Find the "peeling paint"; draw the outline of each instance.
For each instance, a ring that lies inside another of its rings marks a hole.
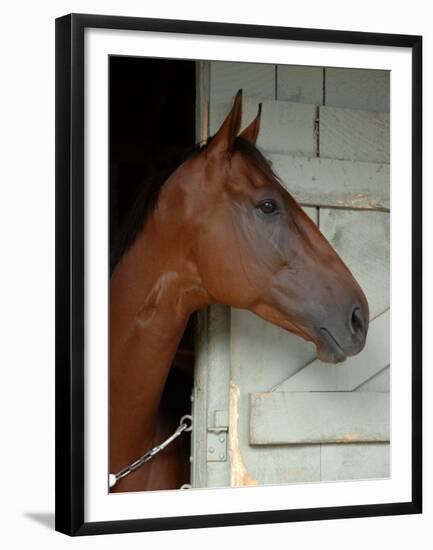
[[[229,442],[230,464],[230,486],[251,486],[258,485],[258,481],[251,477],[247,469],[240,451],[238,427],[238,419],[239,415],[238,411],[240,391],[238,385],[231,381],[230,384],[229,424]]]
[[[336,439],[337,442],[342,443],[351,443],[360,441],[361,437],[359,433],[355,432],[350,432]]]

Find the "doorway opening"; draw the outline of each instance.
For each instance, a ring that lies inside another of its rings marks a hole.
[[[109,85],[110,211],[110,265],[118,232],[126,219],[142,187],[152,178],[167,171],[185,151],[193,146],[196,140],[195,129],[196,106],[195,102],[196,88],[196,61],[133,57],[111,56],[109,62]],[[194,352],[194,334],[195,316],[192,315],[180,344],[166,383],[161,403],[163,410],[169,409],[172,417],[178,421],[184,414],[189,414],[191,409],[190,398],[193,386]],[[190,434],[183,434],[182,440],[190,453]],[[185,483],[189,483],[189,463],[185,468]]]

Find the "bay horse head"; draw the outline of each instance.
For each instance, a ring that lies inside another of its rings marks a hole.
[[[361,351],[365,343],[369,320],[369,309],[365,295],[347,267],[315,224],[281,183],[268,162],[256,147],[260,124],[261,107],[253,122],[239,134],[241,124],[242,94],[239,90],[230,112],[215,135],[197,152],[176,169],[162,187],[154,209],[147,223],[147,231],[164,249],[160,255],[176,255],[178,260],[158,269],[167,271],[163,281],[185,280],[183,286],[176,283],[173,288],[182,289],[184,304],[189,302],[190,312],[206,304],[218,303],[249,310],[266,320],[315,344],[319,360],[336,364]]]
[[[256,119],[239,135],[242,106],[242,94],[239,90],[231,110],[218,131],[198,155],[188,161],[191,172],[200,175],[198,184],[188,198],[194,206],[195,225],[198,229],[193,247],[193,253],[202,284],[213,301],[252,311],[264,319],[316,344],[318,356],[322,361],[336,363],[362,350],[365,343],[369,320],[369,308],[365,295],[347,267],[314,223],[280,182],[268,162],[255,146],[260,126],[261,105]]]
[[[260,113],[240,135],[242,96],[239,91],[231,110],[217,133],[158,185],[144,186],[122,234],[110,283],[110,472],[118,472],[173,431],[170,411],[161,399],[170,369],[191,312],[209,304],[218,303],[249,310],[266,320],[315,344],[319,358],[326,362],[337,363],[361,351],[365,343],[369,319],[368,304],[365,295],[349,270],[317,227],[281,183],[268,162],[256,147],[260,124]],[[150,465],[121,480],[114,490],[150,490],[179,487],[187,479],[189,450],[178,442],[171,454],[159,455]]]

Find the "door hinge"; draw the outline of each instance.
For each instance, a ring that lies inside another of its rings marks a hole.
[[[207,431],[207,462],[222,462],[227,460],[227,449],[228,427],[228,415],[227,411],[214,411],[214,426],[208,426]]]

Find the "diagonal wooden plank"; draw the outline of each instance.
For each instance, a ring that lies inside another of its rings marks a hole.
[[[386,392],[390,392],[390,367],[388,364],[385,368],[375,375],[368,379],[355,389],[354,391],[364,392],[377,391]]]
[[[273,392],[288,391],[351,391],[384,368],[390,361],[390,343],[389,332],[390,310],[387,310],[370,323],[366,346],[362,352],[355,356],[348,359],[343,363],[332,365],[323,363],[317,359],[312,362],[274,388]]]
[[[251,393],[250,441],[252,445],[309,444],[326,443],[351,443],[389,441],[389,392],[268,392],[268,393]]]

